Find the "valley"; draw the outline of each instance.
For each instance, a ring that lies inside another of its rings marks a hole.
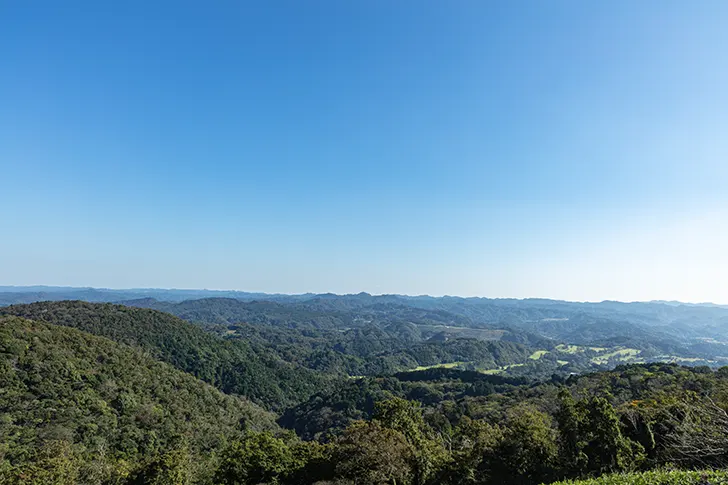
[[[626,307],[609,303],[591,305],[551,302],[357,295],[258,296],[251,298],[156,299],[169,293],[115,301],[116,293],[103,293],[110,302],[55,299],[30,303],[27,293],[0,294],[7,305],[0,307],[0,364],[2,371],[0,435],[6,444],[0,459],[0,476],[9,484],[31,483],[176,484],[379,484],[381,472],[407,484],[462,483],[462,477],[483,472],[472,484],[494,485],[505,480],[531,485],[600,473],[653,469],[678,459],[696,466],[719,465],[728,455],[694,457],[676,444],[685,440],[715,441],[728,449],[722,434],[728,427],[719,410],[728,408],[728,378],[723,324],[728,308],[677,308],[656,303]],[[577,433],[587,460],[574,469],[572,464],[571,433]],[[698,337],[682,323],[689,317],[705,335]],[[717,408],[695,400],[696,391],[710,398]],[[693,414],[709,426],[695,429]],[[605,451],[596,451],[607,441],[619,444]],[[598,429],[600,419],[613,424]]]

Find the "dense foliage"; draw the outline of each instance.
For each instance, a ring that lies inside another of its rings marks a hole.
[[[246,342],[224,340],[178,318],[158,311],[107,304],[90,303],[78,301],[62,301],[58,302],[44,302],[0,308],[0,315],[13,315],[59,325],[71,327],[141,349],[155,357],[197,377],[228,393],[238,394],[271,408],[281,407],[299,401],[326,386],[331,379],[283,361],[274,354],[263,349],[254,349]]]
[[[352,380],[332,391],[319,393],[307,401],[289,409],[281,416],[279,422],[282,426],[293,429],[305,439],[327,439],[355,421],[369,418],[373,415],[376,403],[396,397],[419,402],[428,408],[428,415],[433,416],[432,409],[448,403],[461,403],[466,396],[485,396],[495,393],[504,393],[526,385],[529,381],[524,378],[508,378],[471,371],[459,371],[451,369],[435,368],[422,371],[401,373],[388,377],[366,378]]]
[[[553,485],[724,485],[728,484],[728,472],[708,470],[696,471],[658,470],[640,473],[631,473],[608,475],[597,478],[572,481],[558,482]]]
[[[624,484],[702,484],[702,474],[658,471],[639,474],[623,474],[650,469],[720,467],[728,465],[728,422],[726,418],[728,371],[689,370],[673,365],[629,366],[613,372],[588,376],[563,383],[551,383],[519,387],[503,394],[506,398],[488,417],[472,417],[466,408],[446,401],[430,408],[395,396],[375,403],[368,419],[354,421],[323,443],[286,442],[269,434],[252,433],[227,447],[215,478],[221,483],[261,483],[290,484],[317,483],[358,484],[454,484],[492,485],[504,483],[528,485],[599,476],[605,477],[584,483]],[[643,396],[642,400],[621,401],[629,394]],[[709,480],[725,477],[725,473],[708,473]],[[622,398],[608,393],[609,389],[622,392]]]
[[[579,345],[622,345],[652,352],[653,356],[668,354],[711,359],[717,355],[728,359],[728,308],[716,305],[689,305],[672,302],[625,303],[610,301],[598,303],[581,303],[540,299],[502,299],[389,295],[374,296],[364,293],[353,295],[312,294],[296,295],[275,295],[229,291],[145,289],[117,290],[84,288],[34,287],[0,287],[0,305],[45,300],[80,300],[102,302],[128,301],[132,305],[154,308],[175,314],[189,320],[221,324],[246,322],[279,324],[291,321],[290,307],[295,307],[300,317],[321,328],[349,326],[359,315],[380,325],[389,322],[415,322],[421,325],[454,327],[456,333],[468,328],[487,328],[504,330],[517,341],[542,347],[531,339],[535,335]],[[275,308],[280,303],[286,308]]]
[[[583,369],[612,366],[635,349],[564,345],[553,341],[542,349],[503,339],[508,331],[473,321],[482,304],[454,299],[415,299],[405,308],[398,297],[324,296],[289,302],[233,302],[221,299],[165,304],[147,300],[139,305],[176,307],[190,322],[157,310],[71,301],[38,303],[0,308],[0,483],[87,484],[303,484],[492,485],[504,483],[527,485],[580,479],[589,484],[700,483],[701,477],[677,471],[728,467],[728,369],[660,363],[617,366],[614,370],[575,374]],[[560,328],[588,318],[558,319],[565,310],[558,302],[524,302],[523,317],[544,316],[547,328]],[[275,417],[239,395],[278,411]],[[650,313],[632,310],[649,325]]]
[[[403,370],[446,363],[463,362],[475,367],[491,369],[527,362],[532,350],[520,344],[507,341],[464,339],[426,341],[418,325],[401,323],[382,327],[369,323],[351,328],[322,329],[310,323],[320,317],[318,313],[302,312],[298,309],[267,302],[233,305],[225,298],[180,303],[172,306],[202,312],[215,310],[208,318],[215,322],[217,312],[233,308],[259,323],[240,323],[223,326],[208,324],[192,325],[162,312],[109,304],[92,304],[78,301],[46,302],[0,308],[0,314],[11,314],[77,328],[124,343],[139,346],[177,367],[193,374],[227,392],[239,393],[268,406],[286,405],[307,397],[327,384],[324,374],[350,376],[389,374]],[[330,317],[329,322],[347,323],[337,317]]]
[[[559,342],[581,345],[586,348],[602,347],[638,349],[642,360],[676,360],[689,363],[696,359],[715,366],[728,363],[728,308],[713,306],[607,302],[589,304],[544,300],[492,300],[479,298],[379,296],[360,295],[275,295],[276,301],[243,301],[232,298],[209,298],[172,303],[147,298],[128,302],[132,305],[160,309],[192,322],[218,326],[221,332],[250,332],[243,324],[249,323],[256,329],[271,327],[280,332],[291,328],[312,331],[350,332],[349,339],[360,338],[350,330],[359,329],[368,336],[380,332],[387,338],[400,340],[400,346],[417,342],[467,338],[516,342],[531,348],[552,351]],[[591,368],[614,367],[614,362],[595,362],[583,355],[572,355],[567,358],[551,355],[546,362],[529,362],[524,374],[545,376],[555,372],[582,372]],[[389,372],[396,361],[385,361],[385,366],[374,365],[354,375],[365,375],[380,367]],[[558,360],[569,362],[570,368],[559,369]]]
[[[462,362],[485,369],[494,369],[526,361],[532,351],[523,345],[504,341],[468,339],[459,339],[444,341],[422,341],[420,337],[414,337],[392,329],[370,326],[341,330],[295,329],[277,327],[272,325],[242,323],[223,327],[227,338],[244,340],[257,347],[272,349],[281,358],[321,372],[332,373],[343,373],[350,376],[376,375],[391,374],[399,371],[449,363]]]
[[[0,323],[0,472],[11,483],[54,483],[51,476],[67,477],[66,483],[97,483],[130,477],[146,464],[173,449],[184,450],[191,462],[188,473],[193,479],[205,476],[205,469],[215,451],[246,430],[273,430],[277,428],[271,415],[249,402],[220,392],[211,386],[129,347],[73,329],[39,323],[15,317],[1,317]]]

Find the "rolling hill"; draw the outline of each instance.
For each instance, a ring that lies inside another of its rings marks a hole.
[[[57,325],[71,327],[124,344],[136,347],[152,356],[213,385],[224,392],[241,395],[270,408],[280,408],[295,403],[328,386],[331,381],[329,377],[281,360],[274,353],[258,348],[254,349],[244,340],[224,340],[174,316],[153,310],[127,307],[120,305],[71,301],[44,302],[0,308],[0,315],[12,315]]]
[[[181,447],[190,457],[192,475],[201,476],[213,450],[248,430],[277,430],[271,414],[243,398],[226,395],[209,385],[164,363],[155,360],[143,351],[74,329],[8,316],[0,317],[0,446],[0,483],[6,477],[12,483],[59,483],[60,475],[79,483],[96,483],[130,475],[157,457],[162,450]]]

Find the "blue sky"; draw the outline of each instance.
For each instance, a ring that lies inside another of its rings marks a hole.
[[[0,5],[0,206],[3,230],[0,239],[0,284],[42,284],[123,287],[210,288],[276,292],[354,292],[639,300],[660,299],[728,302],[728,33],[728,3],[720,1],[506,2],[453,1],[71,2],[9,1]]]

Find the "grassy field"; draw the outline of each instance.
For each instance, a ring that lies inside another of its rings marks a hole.
[[[494,369],[486,369],[478,370],[480,373],[488,375],[493,375],[498,374],[502,372],[511,368],[521,367],[525,365],[526,364],[520,363],[516,364],[513,364]]]
[[[555,351],[565,354],[578,354],[586,352],[588,350],[599,354],[591,359],[591,363],[598,365],[606,364],[613,358],[621,362],[634,362],[638,360],[638,357],[641,352],[638,349],[626,348],[585,347],[576,345],[569,345],[561,344],[556,347]]]
[[[652,472],[607,475],[597,478],[581,480],[556,482],[552,485],[701,485],[705,484],[714,485],[728,485],[728,471],[650,471]]]
[[[564,353],[576,354],[577,353],[584,352],[584,347],[580,347],[575,345],[569,345],[561,344],[556,347],[557,352],[558,351]]]
[[[544,356],[553,352],[554,355],[562,358],[555,361],[561,366],[566,365],[570,363],[568,355],[572,355],[583,354],[588,351],[599,354],[590,359],[592,364],[600,365],[608,364],[611,358],[619,362],[639,362],[640,351],[636,349],[615,347],[610,348],[600,347],[589,347],[574,345],[559,344],[553,351],[542,349],[534,351],[528,358],[531,361],[540,361]],[[421,371],[437,368],[453,369],[465,366],[472,363],[465,361],[452,362],[425,366],[419,366],[406,372]],[[524,366],[524,363],[519,363],[492,369],[478,369],[478,371],[484,374],[493,375],[499,374],[511,368]]]
[[[438,368],[443,368],[450,369],[455,368],[462,365],[468,364],[468,362],[461,361],[455,362],[438,364],[427,366],[419,366],[413,369],[408,370],[411,371],[421,371],[429,369]]]
[[[503,372],[503,369],[489,369],[485,370],[480,370],[479,372],[483,373],[481,374],[491,375],[495,375],[499,374]]]
[[[706,360],[707,359],[697,358],[677,357],[670,357],[677,362],[682,363],[694,363],[699,361]]]
[[[549,351],[545,350],[538,350],[534,352],[529,356],[529,359],[536,360],[538,360],[545,355],[549,353]]]
[[[594,357],[592,360],[593,363],[598,364],[604,364],[608,363],[609,359],[614,358],[620,361],[631,361],[636,359],[641,352],[637,349],[625,348],[626,349],[621,349]]]
[[[422,325],[418,327],[424,332],[445,332],[457,338],[474,338],[480,340],[500,340],[506,332],[504,330],[494,329],[487,329],[449,326],[439,325]]]

